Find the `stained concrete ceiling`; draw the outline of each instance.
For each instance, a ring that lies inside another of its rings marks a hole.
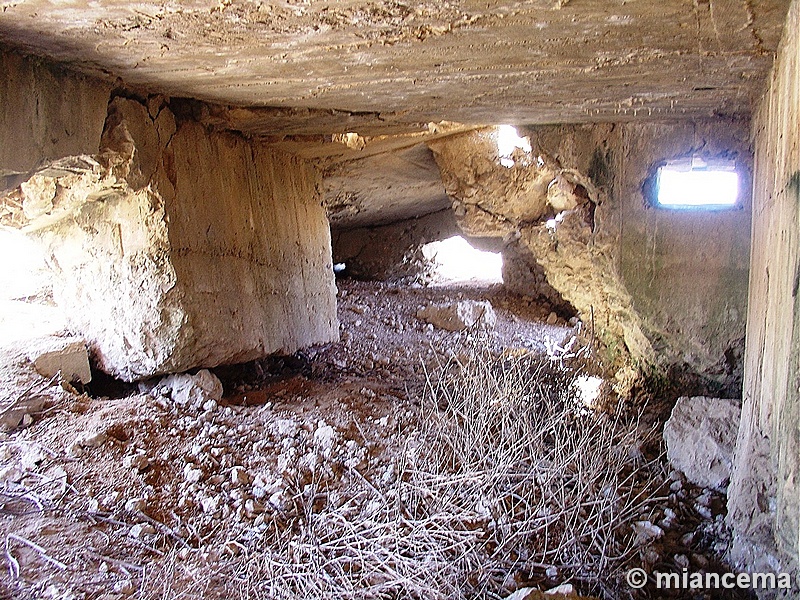
[[[789,0],[460,0],[419,2],[348,0],[205,0],[142,2],[99,0],[7,0],[0,3],[0,43],[72,64],[83,70],[121,78],[128,85],[233,106],[319,109],[308,112],[264,110],[228,111],[222,106],[218,118],[235,122],[235,128],[259,136],[300,126],[303,134],[326,134],[349,131],[421,131],[427,122],[450,121],[469,124],[571,122],[703,116],[746,113],[760,91],[780,35]]]

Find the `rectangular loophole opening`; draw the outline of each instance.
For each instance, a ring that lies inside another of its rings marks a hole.
[[[657,180],[657,205],[664,208],[681,209],[717,209],[736,208],[739,200],[739,175],[736,170],[734,161],[725,160],[707,161],[697,157],[689,159],[669,162],[658,169]]]

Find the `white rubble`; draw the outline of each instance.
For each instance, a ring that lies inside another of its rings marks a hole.
[[[185,480],[189,483],[196,483],[200,481],[203,477],[203,472],[201,469],[195,468],[194,469],[195,465],[191,463],[187,463],[184,468],[184,476]]]
[[[432,324],[436,327],[450,331],[460,331],[472,327],[483,329],[493,329],[496,322],[496,316],[491,305],[488,301],[478,301],[464,300],[448,304],[430,305],[417,311],[416,316],[420,319]]]
[[[664,428],[664,438],[667,445],[667,456],[673,466],[683,472],[689,481],[700,486],[724,491],[730,478],[734,451],[741,413],[741,401],[699,396],[679,398]]]
[[[99,431],[93,432],[88,432],[80,437],[79,443],[84,447],[99,447],[103,445],[107,440],[108,436],[105,432]]]
[[[129,528],[129,535],[134,538],[139,539],[146,535],[151,535],[157,533],[154,527],[148,523],[138,523]]]
[[[664,530],[649,521],[638,521],[633,523],[632,528],[636,536],[634,544],[636,546],[643,546],[664,536]]]
[[[133,468],[140,472],[146,470],[150,464],[149,459],[145,452],[136,452],[135,454],[129,455],[123,458],[123,465],[128,468]]]
[[[165,377],[159,384],[162,389],[169,389],[172,400],[177,404],[191,406],[199,410],[206,405],[212,407],[209,401],[214,401],[214,406],[222,399],[223,387],[219,379],[207,369],[202,369],[196,375],[184,374],[178,374]]]
[[[250,480],[249,474],[247,472],[242,466],[234,466],[231,471],[231,482],[235,485],[246,485]]]
[[[142,498],[130,498],[125,504],[125,510],[131,512],[143,512],[146,508],[146,500]]]

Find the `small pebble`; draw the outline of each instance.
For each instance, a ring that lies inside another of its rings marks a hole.
[[[113,587],[114,592],[125,595],[132,595],[135,591],[135,586],[131,580],[125,579],[127,580],[120,580],[116,582]]]
[[[674,557],[674,561],[677,566],[682,569],[688,569],[690,565],[689,559],[686,555],[680,554],[676,554]]]
[[[151,535],[157,532],[154,527],[148,523],[139,523],[132,526],[129,530],[129,536],[134,538],[139,539],[145,535]]]
[[[150,465],[149,460],[146,454],[141,452],[124,457],[123,461],[123,465],[129,468],[134,468],[140,472],[146,470]]]
[[[142,498],[132,498],[127,501],[125,505],[125,510],[131,512],[143,512],[146,508],[146,501]]]
[[[246,470],[241,466],[234,466],[231,471],[231,482],[235,485],[246,485],[251,480]]]

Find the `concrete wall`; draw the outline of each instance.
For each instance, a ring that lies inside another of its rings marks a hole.
[[[506,245],[505,255],[514,259],[517,269],[506,269],[507,284],[519,291],[528,284],[518,268],[533,260],[543,271],[550,285],[577,309],[602,343],[601,354],[608,364],[620,369],[625,362],[662,368],[679,363],[703,375],[712,384],[738,396],[741,368],[748,274],[751,155],[747,121],[716,120],[704,122],[685,122],[573,125],[520,128],[520,134],[529,136],[531,152],[515,151],[512,167],[501,166],[492,130],[473,132],[430,143],[462,229],[469,234],[501,238]],[[693,152],[736,159],[742,177],[742,205],[735,210],[712,212],[678,212],[655,208],[645,197],[645,183],[661,163]],[[616,371],[623,392],[631,370]]]
[[[10,172],[26,172],[42,160],[97,152],[109,101],[110,84],[75,74],[36,59],[28,59],[10,52],[2,52],[0,47],[0,176]]]
[[[70,146],[32,147],[40,159],[76,151],[84,153],[46,161],[26,176],[20,185],[0,197],[0,218],[4,224],[28,229],[45,243],[57,277],[53,288],[57,302],[64,308],[72,328],[88,340],[96,362],[105,371],[128,381],[158,374],[244,361],[338,339],[329,227],[320,196],[318,172],[307,162],[233,134],[212,133],[189,118],[176,118],[167,99],[154,96],[139,100],[118,97],[109,102],[107,90],[89,81],[87,88],[57,105],[30,116],[27,101],[7,112],[19,112],[23,123],[36,122],[42,132],[81,125],[88,129]],[[3,93],[11,100],[28,93],[48,95],[39,85],[53,85],[49,78],[30,83],[26,75],[39,68],[36,64],[11,61],[23,74],[7,73]],[[5,135],[23,135],[5,118],[0,126]],[[103,118],[87,121],[82,115],[95,114],[101,103]],[[65,75],[67,89],[85,82]],[[77,121],[64,117],[71,110]]]
[[[364,227],[332,230],[334,263],[345,263],[348,275],[358,278],[389,281],[425,275],[427,267],[426,261],[422,253],[422,247],[428,243],[448,238],[460,234],[452,212],[448,209],[413,219],[404,220],[393,224],[374,227]]]
[[[617,174],[615,192],[621,212],[621,270],[624,281],[660,363],[685,365],[690,371],[703,374],[715,393],[738,397],[741,392],[741,371],[747,303],[751,212],[752,154],[749,139],[749,122],[745,120],[718,119],[711,121],[625,124],[621,126],[620,151],[615,153]],[[656,207],[647,181],[665,161],[696,154],[708,159],[723,158],[735,161],[740,178],[740,203],[734,210],[676,210]]]
[[[205,365],[246,361],[276,352],[291,353],[310,344],[337,340],[336,293],[332,270],[330,230],[317,187],[317,172],[305,161],[229,134],[208,135],[201,126],[189,122],[180,128],[165,151],[173,153],[174,196],[165,196],[172,261],[192,331],[193,362]]]
[[[800,3],[795,0],[790,9],[780,50],[770,78],[769,87],[754,116],[755,164],[753,211],[753,232],[746,348],[744,401],[729,497],[729,521],[734,531],[733,560],[744,568],[797,569],[800,502],[800,360],[800,191],[800,20]]]

